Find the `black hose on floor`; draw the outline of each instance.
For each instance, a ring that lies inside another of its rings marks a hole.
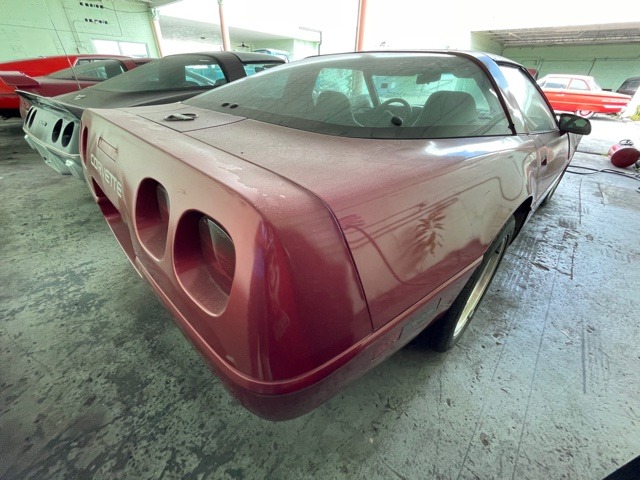
[[[600,169],[589,167],[577,165],[569,165],[566,171],[569,173],[580,175],[590,175],[598,173],[605,173],[618,175],[638,181],[640,181],[640,173],[632,174],[611,169]],[[640,186],[636,190],[637,193],[640,193]],[[584,171],[576,171],[571,169],[579,169]]]

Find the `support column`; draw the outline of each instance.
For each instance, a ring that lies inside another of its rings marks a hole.
[[[365,28],[366,16],[366,12],[367,0],[359,0],[358,12],[356,34],[356,38],[355,51],[362,51],[363,49]]]
[[[223,51],[227,51],[231,50],[230,45],[229,33],[227,25],[225,20],[223,4],[223,0],[218,0],[220,22],[221,34],[223,45]]]
[[[150,8],[151,20],[151,24],[155,42],[159,58],[163,56],[162,48],[161,44],[162,40],[162,35],[159,20],[159,11],[155,8]]]

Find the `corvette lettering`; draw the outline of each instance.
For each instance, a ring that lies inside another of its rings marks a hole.
[[[112,188],[115,191],[119,198],[122,198],[122,184],[112,172],[107,168],[91,153],[90,162],[92,166],[97,172],[100,176],[105,184]]]

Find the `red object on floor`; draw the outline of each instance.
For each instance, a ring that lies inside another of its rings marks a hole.
[[[631,166],[640,159],[640,150],[639,150],[633,146],[633,142],[629,140],[622,140],[622,141],[614,145],[609,149],[608,154],[613,165],[620,168],[625,168]]]

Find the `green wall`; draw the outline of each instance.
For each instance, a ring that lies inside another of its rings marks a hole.
[[[488,36],[481,33],[476,32],[472,32],[470,36],[470,41],[471,49],[481,51],[498,55],[502,55],[504,48],[502,44],[498,42],[494,41]]]
[[[501,55],[523,64],[524,66],[537,69],[540,77],[549,73],[569,73],[593,76],[602,88],[615,91],[627,77],[640,76],[640,45],[598,45],[576,46],[518,47],[504,47],[481,33],[473,32],[472,37],[472,49],[481,50]]]
[[[564,46],[525,48],[506,48],[502,55],[539,70],[540,76],[550,73],[572,73],[594,76],[602,88],[616,90],[627,77],[640,76],[640,45],[590,45],[588,46]]]
[[[119,0],[0,0],[0,62],[31,57],[77,53],[95,53],[92,40],[105,40],[119,42],[134,42],[146,44],[149,56],[157,58],[158,54],[152,27],[150,9],[147,3]]]

